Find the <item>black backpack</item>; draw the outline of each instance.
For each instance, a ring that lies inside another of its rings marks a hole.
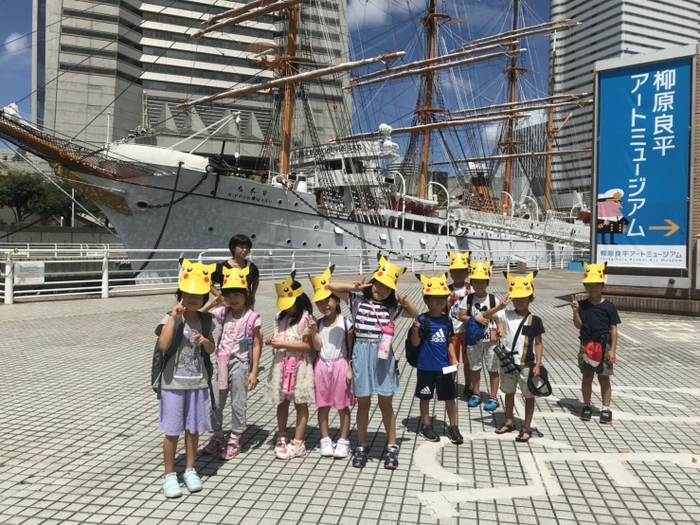
[[[153,353],[151,376],[151,384],[153,391],[157,394],[157,398],[161,400],[161,387],[163,370],[170,358],[174,356],[182,340],[185,323],[183,320],[176,328],[171,344],[167,351],[163,352],[156,341]],[[208,375],[208,384],[212,403],[215,403],[215,398],[211,381],[213,376],[213,367],[210,356],[202,352],[203,362]],[[202,324],[202,333],[207,334],[211,331],[213,322],[211,314],[200,311],[200,317]],[[163,325],[158,325],[155,331],[156,336],[160,336]]]
[[[420,342],[418,346],[413,346],[411,337],[412,331],[412,327],[408,329],[405,344],[405,357],[410,366],[417,367],[420,350],[423,344],[430,332],[430,318],[425,314],[422,326],[419,328]]]

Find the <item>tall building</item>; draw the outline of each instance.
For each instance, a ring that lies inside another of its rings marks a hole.
[[[700,0],[551,0],[551,19],[569,19],[582,24],[575,29],[554,34],[550,40],[550,51],[555,54],[554,76],[555,80],[555,93],[594,93],[593,70],[595,61],[654,51],[694,43],[700,40]],[[553,158],[552,197],[553,206],[560,209],[569,209],[576,201],[575,192],[583,193],[584,202],[591,203],[592,154]],[[593,132],[593,105],[571,111],[572,117],[557,136],[556,146],[561,149],[573,149],[592,148]],[[558,115],[557,123],[563,122],[569,110]]]
[[[224,140],[228,141],[227,156],[239,151],[244,164],[258,157],[275,110],[272,94],[266,92],[251,94],[235,99],[226,99],[185,111],[176,107],[181,102],[224,91],[239,83],[260,83],[274,78],[275,73],[252,59],[260,53],[284,50],[286,20],[278,15],[266,16],[196,39],[192,35],[201,28],[203,20],[244,3],[226,0],[78,0],[33,0],[33,121],[62,138],[73,138],[96,146],[126,137],[137,130],[137,142],[190,151],[209,134],[203,129],[227,115],[239,115],[196,151],[203,154],[219,154]],[[323,65],[348,59],[345,1],[311,0],[302,7],[297,54]],[[298,93],[295,145],[311,146],[314,135],[307,125],[311,118],[320,141],[324,142],[338,135],[337,126],[349,112],[349,96],[340,92],[343,76],[323,78]],[[199,137],[182,142],[190,134],[203,130]]]

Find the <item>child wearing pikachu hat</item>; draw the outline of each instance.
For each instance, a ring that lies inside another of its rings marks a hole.
[[[505,424],[495,431],[499,435],[517,430],[513,420],[515,395],[518,385],[525,399],[525,418],[519,435],[515,438],[515,442],[527,442],[532,437],[531,424],[535,407],[534,395],[527,386],[531,368],[533,377],[539,377],[543,351],[542,335],[546,332],[541,318],[530,313],[529,306],[534,299],[534,288],[533,281],[537,273],[536,269],[525,276],[514,276],[506,272],[508,297],[496,307],[486,312],[485,317],[490,318],[497,312],[498,330],[502,343],[502,353],[509,356],[507,363],[501,360],[500,379],[500,387],[505,396]],[[513,309],[505,310],[506,306],[512,303]]]
[[[392,347],[395,320],[399,315],[412,318],[418,317],[418,312],[405,295],[398,295],[397,290],[398,279],[406,271],[392,263],[378,253],[378,266],[368,284],[363,278],[353,284],[330,282],[330,290],[343,300],[349,302],[352,314],[355,341],[353,347],[351,360],[352,370],[352,390],[357,402],[357,420],[358,444],[353,453],[352,465],[358,469],[366,466],[369,452],[367,434],[371,396],[377,394],[387,437],[387,444],[384,467],[388,469],[398,468],[398,447],[396,439],[396,417],[392,405],[393,394],[400,391],[398,368]]]
[[[202,491],[202,483],[195,469],[199,433],[211,431],[209,416],[210,399],[214,402],[213,396],[210,354],[214,352],[215,346],[212,333],[213,323],[210,314],[197,311],[207,302],[211,281],[211,275],[216,268],[216,264],[206,265],[181,259],[182,268],[175,303],[170,313],[165,316],[156,329],[157,349],[164,353],[163,366],[154,388],[159,393],[159,429],[165,432],[163,447],[165,470],[162,486],[165,497],[173,499],[182,495],[177,475],[174,469],[175,457],[180,434],[185,433],[186,457],[186,469],[183,475],[183,481],[190,492]]]
[[[461,359],[464,364],[464,371],[465,383],[463,395],[470,398],[473,392],[471,384],[471,376],[467,350],[464,340],[464,336],[465,324],[459,318],[461,301],[468,295],[474,291],[468,281],[470,273],[469,266],[469,260],[470,252],[449,252],[448,256],[450,260],[449,268],[449,272],[452,282],[448,286],[450,293],[448,300],[448,310],[453,324],[454,334],[452,340],[454,345],[458,360]]]
[[[621,321],[615,305],[602,295],[605,281],[604,271],[608,263],[590,264],[584,263],[584,277],[583,282],[588,298],[578,302],[572,295],[573,324],[579,331],[579,347],[578,362],[582,377],[582,393],[584,406],[580,418],[584,421],[588,421],[592,418],[591,399],[593,377],[597,375],[600,386],[603,405],[600,414],[600,424],[612,424],[612,412],[610,408],[612,394],[610,378],[613,374],[613,364],[616,360],[617,328]],[[586,359],[585,348],[591,342],[600,344],[602,361],[593,364]]]
[[[463,444],[463,438],[456,424],[456,391],[455,374],[448,368],[459,366],[455,347],[452,341],[453,331],[451,318],[444,313],[450,292],[447,282],[447,273],[433,278],[415,274],[423,285],[423,300],[429,310],[415,319],[411,331],[411,342],[418,350],[418,359],[416,368],[417,376],[415,395],[420,401],[421,426],[420,432],[427,440],[437,442],[441,439],[432,427],[429,414],[430,402],[435,391],[439,401],[444,401],[449,421],[447,434],[453,444]]]

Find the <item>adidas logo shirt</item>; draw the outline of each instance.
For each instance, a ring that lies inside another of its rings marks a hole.
[[[430,317],[430,333],[423,343],[419,356],[417,366],[419,370],[435,372],[441,371],[443,367],[449,366],[448,348],[449,340],[453,333],[452,323],[450,318],[445,316],[436,318]],[[423,326],[425,314],[418,316],[418,320]]]

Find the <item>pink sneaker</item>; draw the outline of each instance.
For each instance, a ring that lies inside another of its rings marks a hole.
[[[287,453],[287,443],[285,437],[279,437],[276,445],[274,450],[276,458],[281,459],[286,459]]]
[[[225,460],[229,460],[233,458],[238,454],[240,450],[240,446],[238,438],[233,437],[228,440],[225,446],[218,455],[219,459]]]
[[[209,441],[206,446],[202,450],[203,454],[207,455],[211,455],[215,454],[221,450],[226,443],[226,441],[223,435],[218,436],[214,435]]]
[[[282,454],[277,454],[277,458],[287,460],[300,456],[305,455],[306,453],[305,443],[303,441],[297,442],[293,439],[286,446],[286,451]]]

